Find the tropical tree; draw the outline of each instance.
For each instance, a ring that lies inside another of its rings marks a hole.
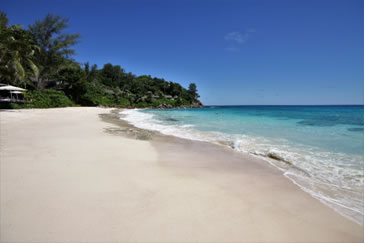
[[[34,25],[29,25],[29,29],[40,49],[40,53],[36,56],[40,69],[40,74],[37,80],[37,89],[43,89],[46,82],[52,79],[57,73],[63,69],[76,68],[75,62],[70,62],[69,58],[75,54],[75,50],[70,48],[79,42],[80,34],[67,34],[62,32],[68,27],[68,19],[48,14],[43,20],[37,20]]]
[[[190,94],[191,98],[193,101],[198,99],[200,96],[198,94],[197,87],[195,83],[192,83],[189,85],[188,92]]]
[[[8,19],[7,15],[3,12],[0,12],[0,28],[3,28],[8,26]]]
[[[6,14],[0,12],[0,80],[3,82],[26,87],[27,80],[31,76],[38,77],[39,73],[39,68],[34,64],[35,54],[39,51],[39,47],[35,43],[31,35],[28,31],[22,29],[20,25],[7,26],[7,19]]]
[[[98,74],[97,65],[95,64],[93,65],[92,65],[91,69],[88,74],[87,79],[87,81],[92,82],[96,81],[96,79]]]
[[[104,84],[110,87],[119,87],[124,82],[124,78],[125,72],[124,74],[124,69],[122,68],[118,65],[113,65],[109,63],[106,63],[100,71],[100,78],[103,84]]]

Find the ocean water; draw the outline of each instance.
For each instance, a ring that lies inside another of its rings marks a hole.
[[[251,154],[262,158],[282,171],[285,176],[302,189],[350,220],[363,224],[363,199],[364,175],[363,171],[364,151],[364,131],[363,106],[211,106],[213,107],[160,110],[156,109],[128,110],[123,111],[124,119],[138,127],[184,138],[215,143],[231,147],[238,151]]]

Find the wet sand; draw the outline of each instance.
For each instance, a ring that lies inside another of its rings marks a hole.
[[[0,111],[0,227],[0,242],[175,242],[179,241],[242,242],[363,242],[363,227],[344,218],[300,189],[283,176],[278,170],[267,163],[254,157],[236,152],[228,148],[207,143],[185,140],[136,129],[111,115],[98,115],[110,113],[111,109],[77,107],[42,110]]]

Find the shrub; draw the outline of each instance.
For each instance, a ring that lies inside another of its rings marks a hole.
[[[129,100],[126,98],[123,97],[119,99],[119,105],[122,107],[128,107],[130,104]]]
[[[135,103],[134,107],[139,108],[144,108],[151,107],[151,104],[149,104],[145,102],[140,102],[136,104]]]
[[[158,107],[160,104],[164,104],[169,105],[167,104],[174,106],[175,106],[176,101],[175,100],[165,99],[167,98],[163,98],[161,99],[155,100],[152,102],[152,106],[154,107]]]
[[[95,84],[89,83],[86,86],[86,92],[82,95],[81,100],[82,105],[89,105],[94,106],[98,105],[109,106],[115,106],[116,102],[116,100],[114,96],[110,94],[105,93],[104,89],[100,86]]]
[[[25,94],[25,98],[28,102],[24,104],[9,104],[10,108],[16,109],[23,108],[45,108],[62,107],[75,106],[75,104],[67,97],[63,91],[59,91],[50,89],[46,89],[42,91],[29,91]]]

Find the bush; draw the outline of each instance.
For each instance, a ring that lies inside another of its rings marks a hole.
[[[114,96],[110,94],[105,93],[104,89],[100,86],[94,84],[88,83],[86,86],[86,90],[85,94],[82,95],[81,100],[81,104],[84,105],[89,105],[94,106],[98,105],[109,106],[115,106],[116,100]]]
[[[151,107],[151,104],[149,104],[145,102],[140,102],[136,104],[135,103],[134,107],[139,108],[144,108]]]
[[[175,100],[165,99],[167,98],[163,98],[161,99],[155,100],[152,102],[152,106],[154,107],[158,107],[160,104],[164,104],[169,105],[167,104],[174,106],[175,106],[176,101]]]
[[[45,108],[64,107],[75,106],[75,104],[67,97],[63,91],[58,91],[50,89],[46,89],[42,91],[29,91],[25,94],[25,98],[28,102],[24,104],[10,104],[10,108],[16,109],[25,108]]]
[[[184,99],[181,99],[179,98],[175,100],[174,105],[174,106],[178,107],[183,106],[189,106],[190,104],[190,102]]]
[[[119,106],[123,107],[127,107],[130,106],[130,103],[128,99],[127,98],[123,98],[123,97],[119,99]]]

